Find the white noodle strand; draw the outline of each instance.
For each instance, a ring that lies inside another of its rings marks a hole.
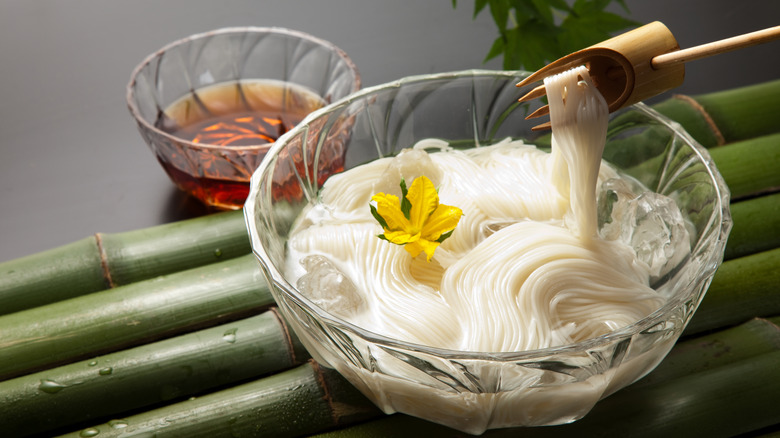
[[[549,154],[532,146],[510,141],[459,152],[438,139],[425,140],[394,158],[384,158],[331,177],[323,187],[321,205],[306,209],[288,241],[288,273],[295,278],[304,273],[298,261],[311,254],[325,255],[355,286],[364,304],[360,309],[326,309],[364,328],[397,339],[437,347],[473,351],[521,351],[571,343],[601,335],[642,318],[663,304],[662,298],[648,286],[648,270],[625,243],[597,238],[596,189],[604,180],[619,177],[613,169],[601,164],[608,115],[605,101],[592,85],[586,69],[579,68],[545,80],[553,130],[553,150]],[[413,260],[403,247],[376,238],[383,231],[369,211],[370,196],[379,192],[400,195],[399,182],[402,177],[409,183],[419,175],[427,175],[439,189],[440,203],[461,207],[464,213],[453,235],[438,248],[432,262],[426,261],[424,254]]]

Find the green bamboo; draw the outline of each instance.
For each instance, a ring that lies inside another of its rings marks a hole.
[[[726,246],[724,258],[728,260],[737,258],[780,247],[780,193],[776,193],[730,204],[733,226]]]
[[[632,391],[678,378],[722,366],[728,366],[739,361],[763,354],[780,351],[780,327],[778,327],[779,318],[766,319],[762,318],[754,318],[740,325],[694,338],[689,338],[677,343],[663,361],[647,376],[623,390]]]
[[[752,433],[749,435],[754,438],[780,438],[780,423],[769,427]]]
[[[730,189],[732,198],[735,202],[740,199],[780,189],[780,134],[774,134],[733,143],[725,146],[711,149],[710,153]]]
[[[163,437],[206,437],[210,438],[229,437],[279,437],[308,435],[377,416],[380,412],[355,389],[336,373],[319,367],[314,361],[288,371],[238,386],[92,427],[87,428],[62,436],[82,438],[86,436],[111,437],[148,436]]]
[[[729,90],[686,97],[674,97],[653,106],[654,109],[681,124],[686,131],[701,144],[708,148],[719,145],[722,141],[729,143],[767,135],[778,132],[780,126],[777,122],[777,116],[780,112],[780,79],[763,83]],[[715,136],[713,124],[723,137]]]
[[[148,342],[207,326],[211,326],[255,314],[274,303],[266,282],[253,255],[249,254],[242,257],[75,298],[6,315],[0,318],[0,380]]]
[[[780,79],[760,84],[695,96],[696,100],[701,104],[718,127],[727,142],[738,141],[778,132],[778,121],[777,116],[780,111]]]
[[[743,322],[754,317],[765,317],[780,314],[780,294],[776,292],[780,281],[780,248],[779,248],[727,261],[719,267],[705,296],[684,333],[686,336]]]
[[[780,134],[770,135],[733,143],[708,150],[714,163],[730,190],[731,200],[735,202],[753,197],[775,192],[780,189],[780,173],[777,169],[780,165]],[[664,177],[657,172],[669,158],[664,155],[659,155],[631,165],[625,168],[626,173],[637,178],[652,187],[658,178]],[[635,161],[636,155],[627,145],[624,153],[626,157],[630,157],[631,162]],[[675,158],[684,159],[688,156],[681,153]],[[629,138],[621,140],[629,144],[634,143]],[[618,160],[624,159],[617,156]]]
[[[53,249],[6,262],[0,263],[0,315],[6,314],[97,291],[187,269],[241,256],[251,251],[242,211],[230,211],[144,229],[114,234],[99,234]]]
[[[485,433],[484,437],[569,437],[574,436],[603,437],[620,436],[643,437],[674,436],[734,436],[758,430],[780,423],[780,373],[780,351],[774,351],[734,363],[654,385],[649,385],[636,391],[621,391],[599,402],[590,413],[582,419],[568,425],[533,428],[515,428],[491,430]],[[397,414],[359,425],[317,435],[332,438],[403,436],[433,436],[466,437],[467,435],[439,425],[405,415]]]
[[[286,328],[274,312],[269,311],[260,315],[122,351],[0,382],[0,424],[5,435],[16,436],[43,433],[97,419],[111,420],[113,416],[166,402],[181,400],[207,391],[299,365],[310,358],[299,342]]]

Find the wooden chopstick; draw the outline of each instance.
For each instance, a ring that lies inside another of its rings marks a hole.
[[[685,49],[667,53],[655,56],[651,61],[652,67],[656,69],[679,63],[683,63],[715,55],[780,39],[780,26],[777,26],[769,28],[725,39]]]

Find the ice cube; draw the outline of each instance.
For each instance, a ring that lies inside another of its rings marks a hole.
[[[635,197],[626,186],[606,184],[600,196],[600,221],[603,225],[599,232],[602,238],[610,240],[620,240],[634,249],[637,259],[648,266],[651,283],[667,274],[690,254],[690,239],[684,218],[673,199],[653,192],[645,192]]]
[[[300,263],[307,272],[297,280],[297,286],[300,291],[317,305],[327,311],[337,316],[346,317],[360,310],[364,303],[353,282],[337,268],[335,264],[322,255],[312,255],[303,258]]]
[[[401,195],[400,182],[403,178],[406,182],[407,186],[411,186],[414,179],[422,175],[424,175],[433,182],[434,186],[438,187],[442,178],[441,171],[426,152],[421,149],[404,149],[391,161],[386,169],[373,184],[372,193],[380,192],[394,195],[400,197]]]

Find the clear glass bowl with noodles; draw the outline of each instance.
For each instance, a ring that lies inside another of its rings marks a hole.
[[[284,273],[286,238],[296,216],[309,201],[317,199],[318,191],[329,175],[381,157],[391,156],[425,138],[439,138],[464,147],[490,144],[510,136],[544,148],[549,142],[549,132],[531,132],[539,120],[524,120],[534,106],[516,103],[525,90],[514,87],[527,73],[476,70],[409,77],[358,92],[315,112],[277,141],[251,179],[251,190],[245,209],[252,245],[281,311],[314,358],[325,366],[336,369],[386,413],[402,412],[474,434],[493,428],[563,424],[584,417],[597,401],[646,375],[665,357],[693,315],[722,259],[726,239],[731,226],[728,190],[706,151],[679,126],[642,103],[612,114],[604,157],[617,168],[677,202],[688,225],[692,252],[651,285],[669,298],[665,305],[641,320],[597,338],[565,346],[529,351],[503,352],[475,352],[447,350],[409,343],[363,329],[323,310],[306,297]]]

